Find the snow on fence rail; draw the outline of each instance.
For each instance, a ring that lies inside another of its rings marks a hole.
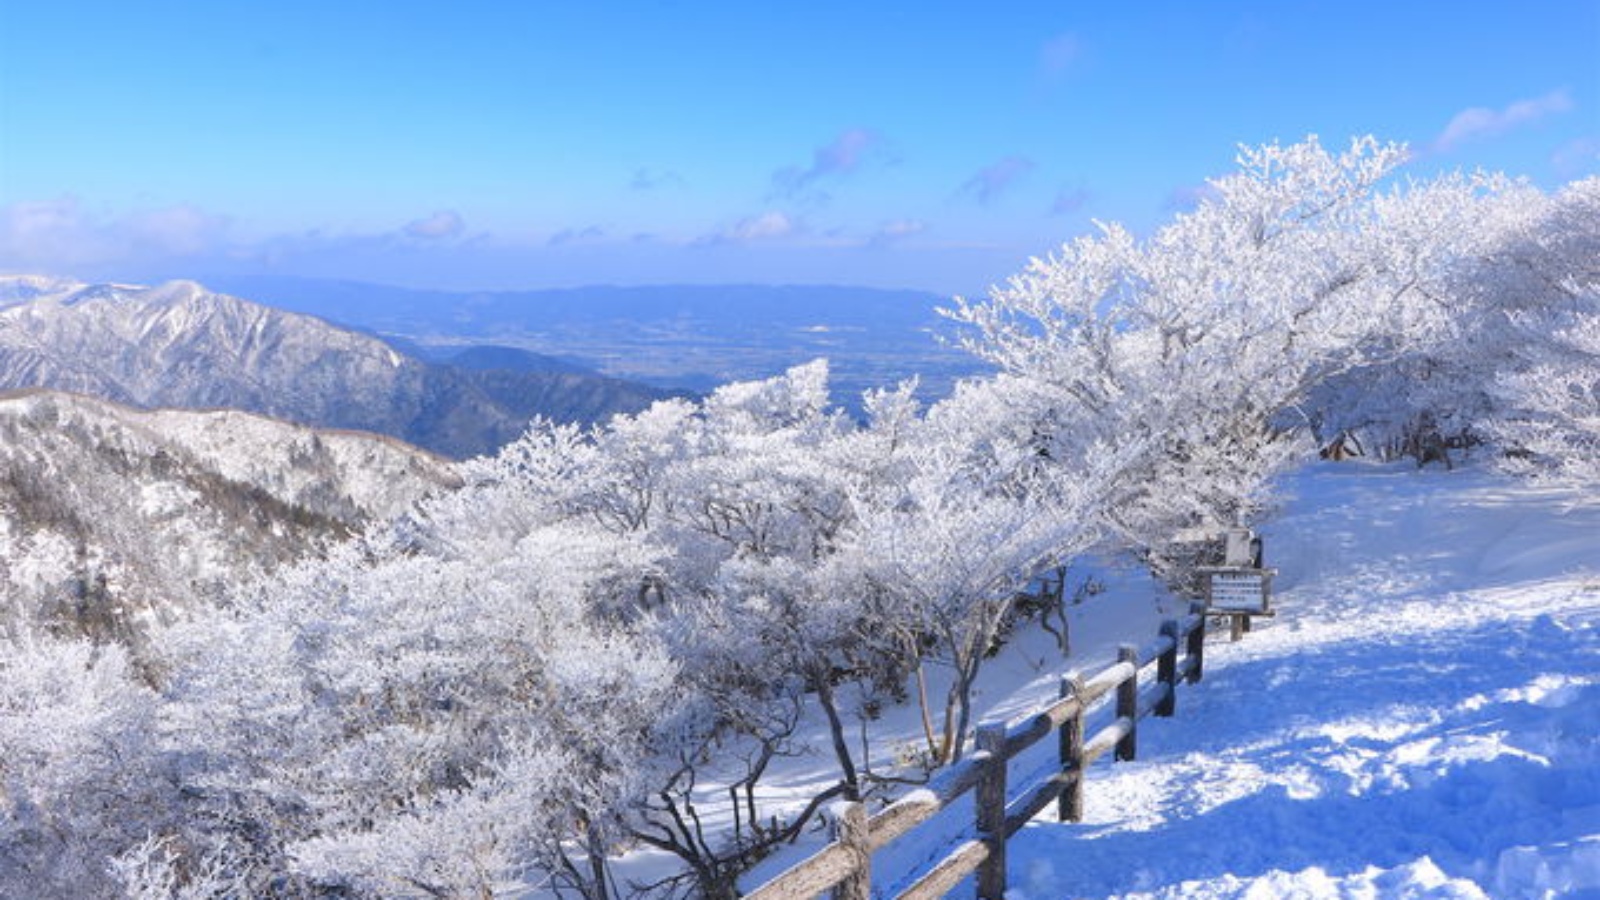
[[[1062,676],[1059,699],[1045,708],[1009,721],[980,724],[976,732],[976,752],[946,769],[929,784],[870,816],[862,802],[840,804],[831,843],[748,893],[745,900],[793,900],[815,896],[831,888],[838,900],[869,900],[873,854],[917,828],[970,791],[974,792],[975,823],[969,835],[896,896],[903,898],[940,898],[975,871],[979,900],[1002,900],[1006,890],[1006,845],[1010,836],[1055,801],[1060,821],[1081,821],[1084,770],[1108,751],[1119,761],[1136,758],[1138,720],[1152,713],[1162,717],[1174,715],[1178,681],[1199,682],[1203,672],[1206,606],[1197,602],[1185,619],[1164,622],[1157,637],[1146,646],[1122,645],[1117,660],[1087,679],[1075,671]],[[1012,758],[1052,734],[1058,735],[1058,766],[1047,776],[1020,786],[1013,797],[1006,779]],[[1115,694],[1113,720],[1085,740],[1085,717],[1099,699]],[[1156,679],[1141,692],[1139,674],[1153,660]]]

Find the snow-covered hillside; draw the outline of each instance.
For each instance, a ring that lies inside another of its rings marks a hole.
[[[216,596],[283,562],[301,559],[368,522],[400,515],[426,494],[460,484],[448,461],[381,435],[318,430],[237,412],[140,411],[90,397],[46,391],[0,393],[0,596],[7,604],[0,631],[11,630],[19,619],[39,619],[56,631],[77,632],[85,621],[101,623],[90,631],[120,634],[139,610],[184,607]]]
[[[1600,893],[1600,503],[1474,471],[1416,471],[1409,465],[1323,464],[1288,481],[1294,498],[1266,530],[1269,562],[1281,568],[1279,616],[1236,644],[1213,643],[1204,682],[1181,693],[1178,717],[1142,725],[1139,762],[1094,768],[1086,793],[1086,819],[1076,826],[1038,820],[1013,838],[1010,881],[1017,900],[1068,897],[1590,897]]]

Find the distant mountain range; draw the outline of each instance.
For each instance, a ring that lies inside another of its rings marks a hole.
[[[913,374],[921,377],[927,395],[943,395],[955,379],[978,372],[982,366],[969,355],[939,340],[951,331],[936,309],[949,299],[930,293],[833,286],[696,285],[627,287],[599,286],[556,290],[479,292],[424,291],[357,283],[293,278],[235,276],[216,279],[222,287],[277,307],[314,315],[378,334],[429,355],[446,355],[468,345],[500,345],[661,388],[707,391],[729,381],[765,378],[821,356],[829,359],[836,402],[853,407],[864,389],[892,386]]]
[[[981,370],[974,358],[938,340],[949,332],[936,310],[943,298],[918,292],[820,286],[706,286],[604,287],[528,292],[468,293],[426,292],[352,283],[280,278],[236,278],[224,283],[250,300],[181,281],[149,288],[35,277],[0,277],[0,389],[43,387],[79,392],[141,407],[236,408],[318,426],[374,431],[456,458],[492,452],[521,434],[534,415],[565,422],[599,422],[619,412],[635,412],[671,394],[704,391],[730,381],[768,377],[818,357],[829,358],[835,403],[857,409],[861,392],[919,376],[925,397],[942,396],[956,379]]]
[[[520,352],[475,350],[464,354],[461,365],[419,359],[374,336],[335,326],[328,321],[209,291],[194,282],[175,282],[151,288],[29,277],[0,277],[0,389],[43,387],[88,394],[139,407],[226,408],[252,411],[311,425],[385,433],[454,458],[489,453],[521,434],[534,414],[562,421],[591,422],[644,408],[668,392],[584,371],[573,365]]]
[[[401,515],[427,493],[455,488],[461,480],[448,461],[390,438],[366,433],[319,430],[234,411],[139,411],[96,398],[53,391],[31,390],[0,394],[0,602],[0,634],[20,617],[48,630],[137,643],[141,620],[224,598],[254,576],[314,554],[369,522]]]

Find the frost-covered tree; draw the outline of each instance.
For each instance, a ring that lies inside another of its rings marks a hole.
[[[873,618],[878,634],[893,635],[916,674],[931,759],[939,764],[961,757],[974,713],[973,689],[979,672],[1012,615],[1017,596],[1043,569],[1073,557],[1091,544],[1096,524],[1089,508],[1098,498],[1098,472],[1080,468],[1064,479],[1065,467],[1048,465],[1033,441],[1006,439],[1003,425],[1005,393],[986,383],[968,383],[955,397],[934,406],[922,419],[909,421],[892,415],[882,427],[892,431],[894,464],[880,467],[879,477],[859,483],[857,496],[857,557],[874,600]],[[939,728],[934,729],[922,666],[926,661],[948,666],[950,678]]]
[[[649,806],[639,839],[681,856],[694,875],[697,892],[713,896],[732,889],[733,876],[801,828],[818,807],[816,800],[794,814],[771,818],[757,808],[754,793],[773,760],[802,750],[795,733],[803,710],[813,698],[828,722],[840,781],[827,793],[858,796],[863,788],[838,687],[845,681],[870,681],[872,665],[863,666],[861,599],[839,564],[855,517],[846,488],[851,468],[838,451],[853,427],[829,401],[826,364],[817,361],[767,380],[724,386],[676,422],[672,438],[655,431],[651,444],[683,448],[664,466],[658,454],[649,468],[635,462],[624,475],[638,485],[637,473],[649,470],[656,489],[649,529],[653,539],[674,549],[660,586],[664,635],[682,669],[686,688],[706,704],[713,727],[701,737],[724,748],[719,778],[727,783],[734,814],[733,833],[708,841],[696,823],[703,797],[695,796],[703,764],[684,753],[670,786]],[[636,440],[636,420],[618,420],[597,443],[609,447],[620,438]],[[638,461],[646,455],[630,448],[620,456]]]
[[[1513,307],[1505,314],[1504,330],[1517,338],[1507,351],[1515,353],[1517,365],[1495,377],[1487,389],[1496,402],[1496,416],[1488,430],[1507,454],[1506,463],[1513,469],[1593,489],[1600,481],[1600,178],[1589,178],[1567,186],[1553,197],[1537,216],[1501,254],[1521,289],[1516,296],[1534,298]]]
[[[96,646],[85,640],[63,640],[28,635],[20,639],[0,639],[0,896],[112,896],[118,891],[108,862],[140,844],[150,832],[172,827],[177,799],[156,750],[157,696],[138,679],[125,649],[113,644]]]
[[[1142,242],[1115,224],[1068,244],[1050,259],[1038,260],[980,304],[959,302],[951,316],[969,328],[967,347],[999,367],[1029,428],[1052,459],[1070,465],[1116,446],[1126,454],[1126,466],[1107,485],[1106,524],[1131,546],[1147,548],[1159,565],[1168,545],[1186,530],[1246,519],[1261,505],[1269,476],[1304,453],[1300,434],[1325,440],[1388,419],[1402,429],[1421,416],[1454,414],[1482,384],[1462,377],[1458,347],[1466,334],[1488,334],[1486,309],[1502,302],[1503,290],[1477,300],[1464,294],[1537,204],[1538,193],[1493,176],[1456,176],[1384,188],[1406,156],[1404,148],[1363,139],[1334,154],[1314,140],[1242,149],[1237,172],[1213,181],[1207,199]]]
[[[601,862],[619,828],[653,735],[676,709],[674,667],[650,636],[603,613],[651,562],[611,534],[569,523],[535,524],[509,535],[492,526],[352,548],[332,563],[294,570],[264,589],[258,606],[174,629],[167,644],[175,662],[166,721],[171,753],[184,761],[183,788],[191,800],[193,843],[220,847],[252,866],[255,890],[269,892],[280,879],[377,896],[478,894],[513,885],[542,871],[588,896],[609,896]],[[480,525],[505,524],[493,491],[452,501],[483,510]]]
[[[1527,367],[1499,382],[1496,393],[1502,412],[1489,429],[1505,451],[1504,465],[1515,471],[1579,486],[1590,496],[1600,490],[1600,290],[1592,288],[1573,297],[1584,309],[1565,315],[1547,340],[1529,346],[1525,351],[1529,358]]]
[[[1412,456],[1422,463],[1483,439],[1485,422],[1498,416],[1497,384],[1526,367],[1528,346],[1541,342],[1549,330],[1529,324],[1571,309],[1573,274],[1584,267],[1582,247],[1595,248],[1595,218],[1562,214],[1580,183],[1552,196],[1503,176],[1454,174],[1407,186],[1376,197],[1370,248],[1381,264],[1402,275],[1411,292],[1427,302],[1410,305],[1410,315],[1393,321],[1393,333],[1373,343],[1383,349],[1362,364],[1330,378],[1313,390],[1307,409],[1322,442],[1341,439],[1387,457]]]
[[[126,900],[211,900],[248,894],[248,884],[238,875],[238,867],[218,856],[203,857],[197,861],[188,860],[174,848],[174,838],[150,834],[141,842],[111,859],[106,867],[119,885]]]

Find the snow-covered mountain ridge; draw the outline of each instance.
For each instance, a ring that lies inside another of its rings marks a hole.
[[[223,589],[282,563],[304,557],[368,521],[398,516],[428,492],[452,488],[460,481],[448,461],[381,435],[315,429],[233,411],[140,411],[91,397],[41,390],[0,394],[0,570],[13,613],[70,629],[67,619],[93,620],[117,632],[129,627],[124,617],[146,609],[175,608],[220,595]]]
[[[279,501],[348,522],[391,518],[403,513],[426,491],[457,486],[461,482],[449,460],[382,434],[336,429],[321,429],[236,410],[138,409],[84,395],[38,388],[0,393],[0,427],[20,439],[30,426],[51,426],[64,436],[91,435],[103,448],[134,456],[152,456],[162,453],[212,471],[229,480],[261,489]],[[0,451],[13,460],[28,451],[14,443]],[[45,433],[42,428],[30,433],[37,438]]]
[[[506,402],[455,370],[413,359],[375,337],[340,328],[312,316],[291,313],[210,291],[192,282],[180,281],[149,288],[24,276],[0,278],[0,388],[44,387],[92,395],[141,407],[236,408],[312,425],[380,432],[456,457],[489,452],[521,433],[530,412],[526,405]],[[657,395],[625,383],[570,373],[527,373],[504,394],[537,396],[533,410],[560,419],[598,419],[620,409],[640,409]],[[570,404],[563,399],[564,391],[579,395]]]

